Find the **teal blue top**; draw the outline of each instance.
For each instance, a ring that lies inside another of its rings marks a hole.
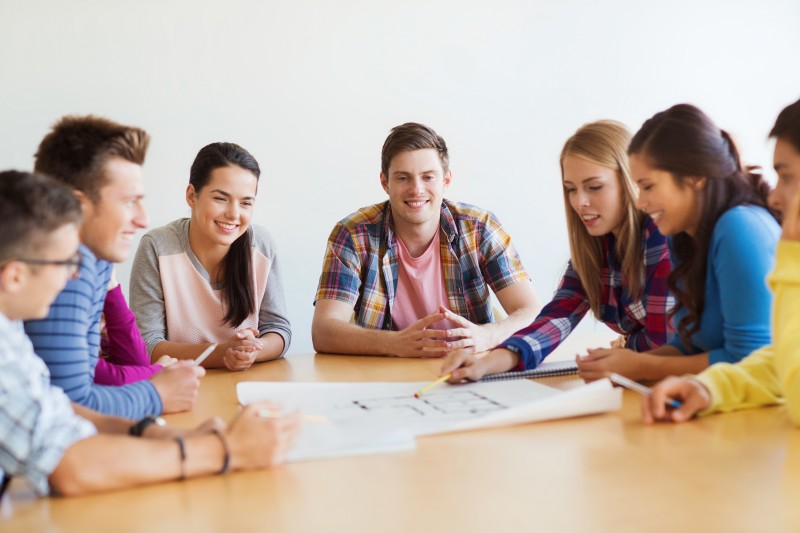
[[[771,343],[770,320],[772,297],[766,283],[767,274],[773,269],[777,244],[780,236],[780,226],[766,209],[750,205],[731,208],[720,217],[714,228],[708,253],[704,308],[701,315],[700,328],[691,338],[692,345],[690,349],[683,346],[677,334],[670,344],[687,354],[709,352],[709,365],[721,362],[737,362],[759,348]],[[675,256],[671,237],[668,241],[674,268],[680,259]],[[682,308],[673,318],[675,327],[687,313]]]

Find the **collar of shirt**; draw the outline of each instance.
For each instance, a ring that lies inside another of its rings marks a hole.
[[[440,213],[440,228],[446,237],[447,242],[452,243],[456,238],[458,234],[458,229],[452,214],[445,201],[442,201]],[[390,250],[394,249],[395,239],[390,201],[386,201],[384,210],[383,225],[383,233],[385,236],[387,247]]]

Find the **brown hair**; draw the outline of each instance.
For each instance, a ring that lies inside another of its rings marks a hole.
[[[35,172],[47,175],[64,183],[82,192],[94,202],[98,202],[100,190],[105,184],[107,179],[103,172],[104,165],[113,157],[119,157],[136,164],[143,165],[149,142],[149,135],[140,128],[122,125],[105,118],[89,115],[87,116],[66,116],[59,120],[41,142],[35,155]]]
[[[222,300],[227,310],[222,322],[237,328],[246,320],[248,316],[256,311],[256,297],[252,279],[252,236],[253,230],[250,226],[240,237],[233,242],[223,260],[223,277]],[[253,174],[258,181],[261,172],[258,162],[249,152],[237,144],[225,142],[217,142],[206,145],[198,152],[191,166],[189,182],[198,193],[209,183],[213,170],[235,165]]]
[[[381,156],[381,170],[384,176],[388,177],[389,167],[392,159],[398,154],[402,152],[424,149],[435,149],[438,153],[444,172],[448,172],[449,164],[449,158],[446,143],[432,128],[418,123],[409,122],[393,128],[384,143]]]
[[[669,172],[678,187],[686,187],[686,177],[706,177],[704,188],[698,197],[700,209],[698,226],[693,237],[684,232],[672,236],[672,256],[675,267],[667,280],[669,287],[678,302],[671,312],[673,316],[683,307],[688,312],[676,326],[682,342],[687,348],[691,346],[690,337],[700,329],[700,319],[704,306],[707,255],[716,221],[728,210],[739,205],[754,205],[767,208],[768,185],[754,167],[742,168],[738,150],[729,134],[717,127],[709,117],[696,107],[686,104],[679,104],[648,119],[634,136],[628,151],[629,155],[642,155],[651,167]]]
[[[769,134],[769,138],[779,138],[792,144],[796,151],[800,152],[800,99],[792,104],[783,109],[778,116],[774,125]]]
[[[36,252],[45,242],[48,234],[67,224],[79,224],[81,219],[81,207],[71,188],[49,178],[25,172],[11,170],[0,172],[0,233],[4,237],[0,241],[0,261],[5,261]]]
[[[642,227],[646,217],[636,206],[638,190],[632,180],[626,151],[632,135],[625,125],[611,120],[602,120],[583,125],[565,143],[560,156],[562,180],[564,174],[563,163],[566,156],[574,156],[615,171],[619,180],[622,193],[623,222],[614,248],[621,260],[623,277],[626,288],[632,299],[640,299],[643,288],[644,270],[643,251],[641,243]],[[581,281],[593,314],[600,320],[602,288],[601,272],[604,259],[604,236],[592,236],[570,204],[568,194],[564,189],[564,201],[570,245],[571,262]]]

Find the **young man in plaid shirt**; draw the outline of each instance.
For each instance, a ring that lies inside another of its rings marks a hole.
[[[316,298],[312,334],[315,349],[320,352],[347,354],[386,355],[405,357],[439,357],[458,349],[476,352],[488,350],[531,322],[541,308],[535,292],[509,236],[492,213],[474,206],[445,200],[444,194],[452,179],[445,141],[429,127],[413,122],[394,127],[383,145],[380,181],[390,200],[361,209],[337,223],[329,238]],[[491,289],[508,315],[504,320],[495,321],[490,300]]]

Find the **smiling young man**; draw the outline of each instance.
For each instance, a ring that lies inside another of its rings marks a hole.
[[[406,357],[439,357],[456,350],[480,352],[490,349],[530,322],[540,309],[535,292],[509,236],[492,213],[473,206],[443,199],[452,178],[445,141],[429,127],[415,123],[406,123],[392,129],[383,146],[380,181],[390,200],[359,210],[337,223],[330,235],[315,301],[312,335],[315,349],[320,352],[346,354],[387,355]],[[491,290],[509,316],[505,320],[495,321],[490,300]]]
[[[81,206],[70,188],[48,178],[15,171],[0,172],[0,232],[4,237],[0,244],[0,436],[0,454],[1,496],[12,476],[25,478],[38,495],[54,494],[75,495],[242,469],[263,468],[280,463],[293,441],[299,426],[299,418],[295,416],[267,420],[260,417],[260,410],[268,406],[249,406],[227,426],[219,419],[212,419],[192,431],[148,425],[101,414],[78,405],[73,405],[61,389],[50,384],[48,369],[37,356],[19,321],[46,317],[51,304],[70,278],[74,280],[81,267],[82,255],[78,250]]]
[[[53,384],[62,388],[73,401],[106,414],[136,418],[191,409],[195,400],[202,370],[185,363],[170,366],[149,379],[121,386],[102,386],[94,383],[95,368],[98,364],[102,312],[114,263],[124,261],[129,253],[131,239],[136,231],[147,226],[148,221],[143,205],[142,167],[149,139],[143,130],[118,124],[103,118],[88,116],[62,118],[42,140],[35,157],[35,170],[70,186],[80,202],[84,222],[80,230],[80,251],[82,263],[78,279],[70,280],[55,300],[48,316],[44,319],[27,321],[25,327],[37,353],[48,366]]]

